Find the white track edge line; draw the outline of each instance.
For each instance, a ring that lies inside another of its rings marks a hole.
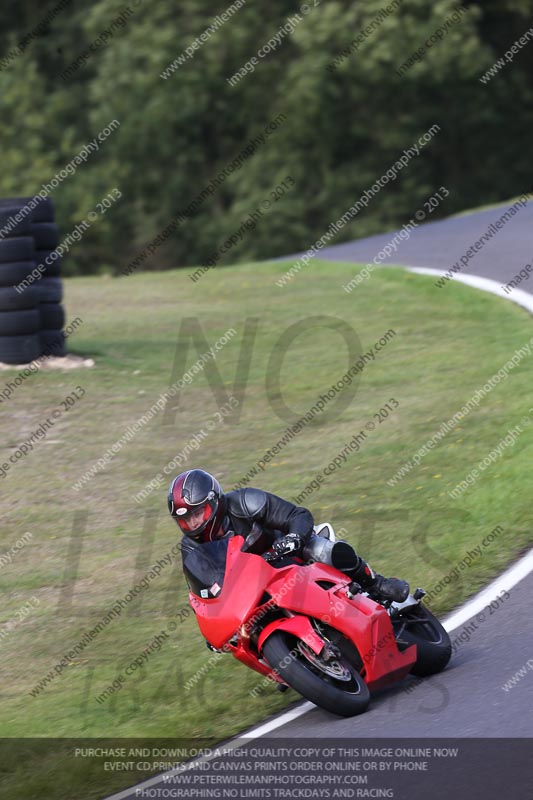
[[[445,618],[443,625],[448,632],[455,630],[475,615],[482,611],[487,605],[499,595],[513,588],[533,571],[533,550],[530,550],[527,554],[509,568],[462,606]]]
[[[500,284],[491,279],[469,274],[455,274],[449,282],[460,282],[486,292],[494,294],[517,304],[525,308],[531,313],[533,313],[533,295],[519,289],[511,289],[510,293],[504,292]],[[420,267],[404,267],[407,271],[420,274],[442,276],[446,275],[446,272],[432,268]]]

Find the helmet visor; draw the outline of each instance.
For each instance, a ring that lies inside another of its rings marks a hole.
[[[175,512],[174,516],[179,526],[184,533],[189,534],[200,533],[211,518],[216,508],[208,501],[192,508],[178,507]]]

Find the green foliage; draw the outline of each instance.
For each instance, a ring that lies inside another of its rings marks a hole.
[[[0,176],[0,196],[36,192],[74,157],[80,148],[115,118],[121,125],[77,171],[52,192],[65,235],[115,186],[122,192],[122,200],[96,222],[69,256],[69,273],[119,272],[205,188],[274,117],[283,112],[286,120],[262,146],[223,182],[142,266],[153,269],[199,264],[209,258],[287,175],[297,182],[219,262],[272,257],[307,247],[436,122],[442,129],[433,142],[335,240],[346,240],[403,224],[435,189],[446,182],[452,193],[438,213],[447,214],[524,192],[533,113],[531,74],[533,46],[528,46],[486,86],[478,78],[527,30],[532,6],[530,0],[462,4],[466,11],[431,48],[423,44],[458,8],[456,0],[406,0],[381,20],[382,0],[354,4],[348,0],[310,1],[306,16],[294,0],[275,0],[262,7],[247,1],[166,80],[160,75],[228,6],[215,9],[209,0],[187,0],[178,6],[166,0],[154,4],[100,0],[84,10],[69,2],[21,51],[17,44],[56,8],[22,0],[15,14],[0,10],[0,93],[4,122],[0,134],[4,168]],[[227,81],[291,19],[296,20],[293,32],[283,34],[279,45],[233,86]],[[397,70],[421,47],[425,52],[401,77]],[[93,44],[94,51],[69,76],[64,72]],[[350,43],[369,25],[374,29],[355,50]],[[94,45],[107,30],[106,42]]]

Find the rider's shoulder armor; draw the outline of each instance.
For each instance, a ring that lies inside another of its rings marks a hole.
[[[254,518],[262,513],[267,502],[267,497],[264,491],[256,488],[246,487],[248,488],[239,489],[229,493],[226,495],[227,509],[230,514],[236,517],[245,518]]]

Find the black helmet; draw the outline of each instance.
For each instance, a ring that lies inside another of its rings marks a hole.
[[[169,512],[185,535],[197,541],[207,542],[216,538],[225,513],[225,499],[220,484],[212,475],[200,469],[194,469],[182,473],[172,480],[169,488],[168,499]],[[198,512],[203,512],[202,522],[199,526],[191,530],[190,521],[192,516],[197,517]]]

